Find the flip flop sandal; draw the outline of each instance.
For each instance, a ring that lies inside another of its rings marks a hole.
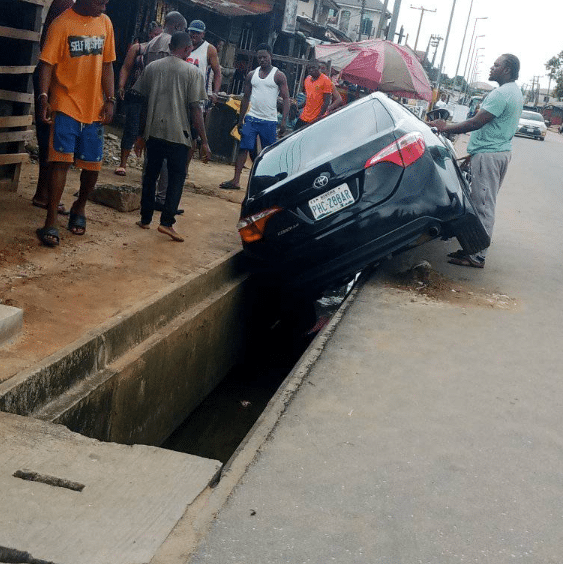
[[[239,190],[240,188],[241,187],[236,185],[231,181],[225,181],[219,185],[219,188],[223,189],[234,190]]]
[[[50,247],[54,247],[58,246],[60,241],[58,229],[55,227],[44,227],[36,230],[36,234],[43,245]]]
[[[75,212],[70,211],[68,225],[67,229],[75,235],[79,235],[80,236],[85,234],[86,230],[86,217],[82,215],[74,213]],[[75,229],[81,230],[81,232],[76,232]]]
[[[113,173],[119,176],[126,176],[126,169],[122,167],[118,167]]]
[[[160,225],[157,229],[159,232],[167,235],[174,241],[179,242],[183,242],[184,238],[176,232],[173,228],[162,225]]]
[[[461,249],[457,250],[457,251],[447,254],[447,257],[452,258],[463,258],[467,256],[467,253],[465,252]]]

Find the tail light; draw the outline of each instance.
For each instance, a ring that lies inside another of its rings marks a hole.
[[[282,208],[277,207],[273,207],[264,210],[256,214],[241,219],[237,224],[237,228],[243,242],[250,243],[262,239],[265,228],[268,221],[274,214],[282,210]]]
[[[403,136],[377,153],[366,162],[364,168],[368,168],[381,162],[390,162],[402,167],[406,168],[420,158],[424,153],[426,147],[422,133],[418,132],[412,132]]]

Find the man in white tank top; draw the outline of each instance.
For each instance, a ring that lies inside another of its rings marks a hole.
[[[249,152],[255,148],[258,135],[263,149],[276,141],[277,117],[277,100],[279,94],[283,101],[283,112],[279,130],[281,135],[285,132],[289,106],[289,93],[285,74],[271,65],[271,47],[266,44],[260,44],[255,51],[260,66],[246,75],[244,86],[243,97],[240,110],[238,127],[241,134],[238,157],[235,163],[235,171],[233,179],[220,184],[220,188],[227,189],[240,189],[240,177]]]
[[[213,82],[211,86],[210,98],[214,104],[217,99],[217,94],[220,90],[222,81],[221,70],[218,59],[218,54],[216,48],[204,39],[205,35],[206,27],[204,22],[200,20],[193,20],[189,25],[187,30],[191,37],[193,46],[192,51],[186,62],[191,63],[197,67],[206,81],[208,74],[208,67],[211,67],[213,74]],[[206,89],[210,86],[206,84]]]

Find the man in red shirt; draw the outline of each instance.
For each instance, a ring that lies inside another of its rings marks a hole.
[[[308,68],[309,74],[304,82],[304,88],[306,95],[306,102],[303,111],[294,128],[296,130],[324,116],[330,104],[332,95],[332,83],[328,77],[320,71],[320,66],[318,61],[311,61]]]

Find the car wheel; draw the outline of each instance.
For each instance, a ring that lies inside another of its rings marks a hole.
[[[545,141],[545,137],[541,137],[540,139],[541,141]]]

